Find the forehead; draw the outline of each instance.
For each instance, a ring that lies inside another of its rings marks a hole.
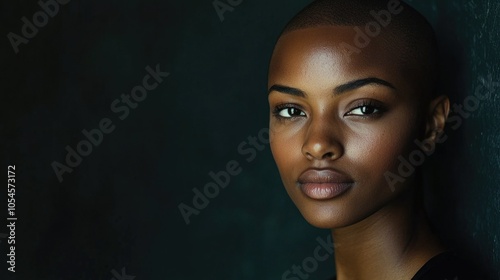
[[[403,89],[409,86],[402,73],[402,61],[397,51],[398,47],[391,35],[382,33],[377,36],[370,37],[365,34],[361,35],[361,29],[351,26],[323,26],[296,30],[285,34],[278,40],[271,61],[269,75],[269,83],[293,83],[324,84],[328,80],[332,85],[356,78],[376,77],[387,80],[398,88]]]

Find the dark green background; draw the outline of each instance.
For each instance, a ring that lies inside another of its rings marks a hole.
[[[237,146],[269,125],[266,89],[267,64],[276,38],[284,24],[309,1],[281,1],[245,0],[220,20],[211,1],[90,1],[72,0],[15,55],[7,39],[8,32],[20,33],[22,16],[30,18],[40,8],[35,1],[0,1],[2,115],[0,128],[4,149],[1,156],[2,170],[10,163],[17,166],[17,279],[113,279],[112,271],[125,267],[127,274],[140,279],[278,279],[293,265],[312,255],[318,237],[325,239],[330,232],[313,228],[305,222],[288,198],[282,186],[268,146],[248,163]],[[500,279],[500,99],[500,87],[489,100],[481,103],[459,129],[449,132],[450,138],[433,159],[435,188],[428,204],[433,220],[446,243],[472,260],[493,279]],[[484,76],[500,82],[500,1],[429,1],[409,1],[434,24],[443,47],[447,88],[453,103],[459,104],[479,86]],[[243,171],[197,216],[192,216],[191,225],[186,225],[177,207],[180,202],[192,205],[193,188],[199,189],[212,180],[207,173],[223,170],[230,160],[239,161]],[[97,128],[100,120],[107,117],[117,126],[88,157],[59,183],[51,166],[52,161],[64,162],[65,146],[75,147],[84,137],[80,130]],[[110,109],[110,104],[123,93],[129,94],[132,88],[141,83],[147,65],[157,65],[171,75],[122,121]],[[310,279],[324,279],[334,274],[332,258],[322,263]],[[0,243],[1,279],[10,279],[5,261],[6,243]],[[2,191],[0,206],[6,209],[6,191]]]

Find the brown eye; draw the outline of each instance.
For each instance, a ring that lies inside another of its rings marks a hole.
[[[374,106],[370,106],[366,105],[365,106],[361,106],[354,109],[349,112],[348,115],[358,115],[362,116],[376,114],[381,112],[382,111],[378,108]]]
[[[372,114],[377,112],[377,109],[373,107],[365,106],[364,106],[360,108],[362,113],[365,114]]]
[[[278,114],[280,117],[285,118],[292,118],[294,117],[305,116],[305,113],[301,110],[297,108],[293,107],[286,107],[288,108],[279,109]]]

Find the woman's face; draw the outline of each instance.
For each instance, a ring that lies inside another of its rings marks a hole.
[[[417,147],[412,142],[424,132],[417,130],[422,126],[418,94],[415,86],[409,81],[397,56],[397,47],[390,45],[383,36],[372,38],[368,45],[354,53],[346,44],[356,48],[355,38],[356,33],[353,27],[332,27],[328,26],[303,29],[287,33],[279,39],[271,60],[269,76],[270,132],[272,152],[287,192],[307,221],[315,226],[323,228],[338,228],[353,224],[367,217],[396,199],[409,185],[410,178],[392,190],[384,175],[387,171],[398,175],[399,156],[404,156]]]

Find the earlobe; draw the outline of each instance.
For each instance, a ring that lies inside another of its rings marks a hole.
[[[428,116],[426,126],[426,130],[425,137],[426,139],[435,143],[437,138],[444,130],[447,119],[449,114],[450,108],[450,102],[448,96],[442,95],[432,100],[428,108]]]

